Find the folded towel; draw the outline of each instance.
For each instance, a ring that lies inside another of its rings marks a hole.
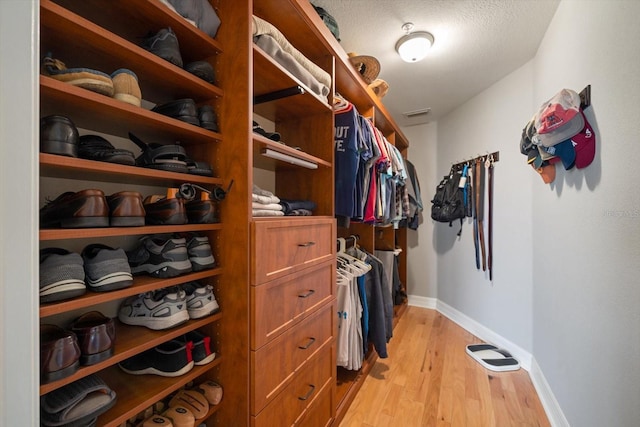
[[[263,203],[263,204],[278,203],[280,202],[280,199],[276,196],[263,196],[253,193],[252,194],[252,202]]]
[[[266,190],[261,189],[261,188],[254,184],[253,186],[252,193],[255,194],[263,196],[272,197],[275,195],[271,192]]]
[[[283,206],[277,203],[267,204],[258,203],[253,201],[252,205],[252,209],[262,210],[266,210],[283,211]]]
[[[276,216],[284,216],[284,212],[282,211],[268,210],[256,209],[252,209],[252,215],[255,217]]]
[[[327,87],[331,86],[331,75],[305,57],[302,53],[295,48],[277,28],[268,22],[254,15],[253,18],[253,36],[257,36],[265,34],[272,36],[283,49],[286,52],[292,55],[295,59],[300,64],[311,73],[316,80]]]

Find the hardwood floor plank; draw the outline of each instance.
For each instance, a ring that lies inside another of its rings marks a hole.
[[[465,346],[482,341],[436,311],[415,307],[409,307],[394,329],[394,336],[388,344],[389,358],[377,360],[339,427],[409,427],[413,426],[456,427],[550,426],[547,418],[527,372],[521,369],[513,372],[495,372],[487,370],[466,354]]]

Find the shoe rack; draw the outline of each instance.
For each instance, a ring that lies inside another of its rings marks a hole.
[[[221,324],[226,315],[224,292],[219,292],[220,278],[224,276],[227,260],[221,250],[220,234],[225,225],[223,216],[221,224],[201,224],[73,229],[40,229],[40,246],[81,246],[106,240],[123,244],[144,235],[186,232],[197,232],[208,237],[218,267],[167,279],[136,276],[131,287],[110,292],[94,293],[89,291],[80,298],[40,305],[41,322],[105,307],[116,306],[126,297],[195,280],[212,285],[221,308],[219,313],[183,324],[169,330],[155,331],[142,327],[127,326],[117,322],[114,356],[94,365],[81,367],[73,375],[39,387],[42,395],[96,372],[117,394],[117,404],[97,419],[100,426],[118,426],[191,381],[209,379],[217,381],[226,356],[218,339]],[[182,98],[193,98],[198,105],[208,104],[218,111],[224,93],[221,86],[210,84],[141,48],[141,37],[165,27],[172,27],[179,40],[184,61],[207,60],[215,66],[217,56],[223,51],[221,44],[195,28],[156,0],[136,1],[134,7],[127,0],[78,2],[41,0],[40,5],[40,51],[61,59],[69,66],[90,68],[110,73],[119,68],[129,68],[137,74],[144,100],[159,104]],[[211,190],[217,186],[227,187],[229,180],[217,172],[216,161],[220,147],[227,142],[221,133],[214,132],[41,75],[40,80],[40,117],[53,114],[69,116],[78,128],[126,139],[130,131],[145,141],[167,144],[181,143],[192,158],[209,162],[213,166],[215,178],[45,154],[40,154],[40,183],[52,180],[72,187],[97,188],[108,186],[143,192],[142,188],[153,187],[162,192],[186,182],[194,183]],[[171,378],[150,375],[130,376],[116,366],[121,361],[195,329],[212,337],[212,350],[218,353],[216,359],[207,365],[197,366],[183,376]],[[213,418],[222,404],[210,408],[207,418]],[[56,195],[41,194],[41,198],[57,195],[70,189],[61,187]]]
[[[207,415],[206,425],[269,427],[281,425],[312,426],[338,425],[376,358],[371,352],[362,370],[352,375],[342,375],[335,365],[335,266],[336,236],[360,235],[359,243],[369,251],[389,245],[406,248],[406,231],[356,224],[350,229],[338,229],[334,217],[334,139],[332,97],[334,90],[356,105],[360,113],[373,118],[376,127],[407,156],[408,142],[386,109],[353,68],[342,46],[334,39],[308,0],[210,1],[223,21],[215,41],[166,9],[158,0],[136,0],[134,8],[127,0],[41,0],[41,53],[49,52],[68,63],[109,72],[122,67],[134,70],[139,77],[143,98],[158,103],[189,97],[215,108],[221,133],[213,132],[41,76],[41,115],[58,114],[70,116],[78,127],[125,138],[130,130],[145,141],[168,143],[180,141],[192,158],[210,161],[216,177],[210,178],[40,154],[41,178],[138,186],[171,187],[187,181],[206,187],[234,185],[220,206],[221,224],[72,230],[40,230],[41,243],[125,239],[145,234],[191,231],[207,234],[220,268],[169,279],[136,277],[133,287],[102,295],[88,293],[77,299],[40,307],[41,319],[120,300],[128,296],[197,279],[213,285],[222,313],[166,331],[118,329],[116,355],[100,364],[80,369],[74,376],[41,387],[41,395],[89,373],[105,373],[105,380],[118,394],[118,404],[98,419],[99,425],[116,426],[193,379],[212,379],[224,386],[224,400]],[[130,387],[131,379],[118,371],[117,362],[193,329],[209,332],[219,357],[210,364],[196,368],[181,378],[143,376],[135,377],[135,391]],[[312,93],[293,75],[265,54],[252,40],[252,15],[259,16],[279,29],[296,48],[333,77],[328,100]],[[168,25],[176,32],[185,61],[206,59],[215,67],[218,84],[212,85],[139,48],[140,36]],[[253,218],[251,194],[255,176],[265,171],[274,177],[274,193],[280,198],[313,200],[318,207],[312,217]],[[252,132],[252,121],[256,115],[269,120],[287,145],[282,145]],[[313,170],[262,155],[266,149],[318,166]],[[400,277],[406,285],[406,252],[400,257]]]

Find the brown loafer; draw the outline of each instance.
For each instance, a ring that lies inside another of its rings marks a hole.
[[[145,217],[146,213],[143,204],[143,199],[141,193],[134,191],[122,191],[111,195],[107,197],[107,201],[110,212],[110,225],[116,227],[145,226]]]
[[[65,330],[55,325],[47,324],[40,325],[40,370],[42,383],[46,383],[59,380],[73,374],[77,371],[79,364],[79,360],[81,353],[76,336],[73,332]]]
[[[104,193],[98,189],[87,189],[75,193],[71,192],[67,192],[62,194],[55,199],[47,203],[44,207],[40,209],[40,226],[43,228],[60,227],[65,228],[78,228],[109,227],[109,208]]]
[[[149,225],[178,225],[187,224],[188,220],[184,200],[180,198],[167,198],[163,196],[153,195],[144,199],[144,206],[146,213],[146,223]]]
[[[76,335],[78,340],[78,344],[81,352],[80,361],[81,365],[92,365],[102,361],[112,356],[116,333],[113,319],[105,316],[101,313],[97,311],[92,311],[82,315],[73,322],[71,329]]]

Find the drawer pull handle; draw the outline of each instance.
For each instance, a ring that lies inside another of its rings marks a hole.
[[[311,384],[310,385],[310,389],[307,393],[306,395],[297,397],[299,400],[304,401],[308,399],[313,393],[315,389],[315,386]]]
[[[312,246],[316,244],[316,242],[312,241],[308,241],[310,242],[302,243],[298,244],[299,247],[308,247]]]
[[[309,341],[305,344],[307,345],[299,346],[298,347],[299,349],[306,350],[317,340],[313,337],[310,337]]]
[[[314,294],[315,292],[315,290],[310,290],[304,294],[300,295],[297,296],[300,298],[307,298]]]

